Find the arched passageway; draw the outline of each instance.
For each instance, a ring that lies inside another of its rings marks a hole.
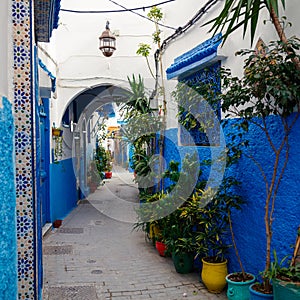
[[[84,199],[88,196],[89,192],[87,177],[88,170],[98,142],[97,132],[99,125],[113,118],[115,122],[121,122],[117,115],[118,105],[126,101],[128,93],[123,87],[119,87],[111,84],[103,84],[84,90],[76,95],[69,103],[63,114],[61,122],[63,129],[63,154],[60,160],[51,164],[50,192],[49,209],[50,223],[63,219],[76,207],[78,200]]]

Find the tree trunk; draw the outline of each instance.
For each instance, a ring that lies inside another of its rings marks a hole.
[[[275,11],[273,7],[271,7],[269,11],[270,12],[270,16],[271,18],[278,35],[281,41],[286,45],[285,48],[287,54],[291,54],[293,53],[289,50],[288,49],[287,44],[288,46],[288,40],[284,32],[284,30]],[[300,70],[300,62],[298,58],[299,57],[293,57],[292,60],[297,70]]]

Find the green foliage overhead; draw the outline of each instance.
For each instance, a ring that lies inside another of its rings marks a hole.
[[[223,32],[223,37],[225,41],[229,35],[239,27],[243,26],[243,35],[244,37],[249,26],[251,31],[251,43],[252,45],[257,26],[260,12],[263,9],[267,9],[271,15],[272,14],[278,18],[280,3],[285,10],[285,0],[225,0],[224,6],[219,16],[209,22],[214,24],[211,29],[215,34],[219,32]]]
[[[296,52],[300,49],[300,41],[296,38],[289,39],[290,55],[286,55],[285,47],[282,42],[272,42],[268,47],[264,47],[264,54],[259,54],[252,50],[244,50],[239,52],[240,55],[247,55],[245,62],[245,72],[242,78],[231,76],[230,70],[224,70],[222,75],[224,92],[221,96],[222,104],[222,109],[228,116],[232,115],[248,119],[255,117],[265,117],[269,115],[276,115],[286,117],[296,110],[299,110],[300,80],[300,71],[296,69],[292,59],[296,57],[300,57]]]
[[[148,18],[151,18],[149,19],[156,21],[154,22],[159,22],[163,17],[163,12],[162,14],[161,9],[156,6],[153,6],[150,10],[148,14],[147,13]]]
[[[131,80],[128,76],[127,78],[131,89],[131,91],[126,92],[125,96],[127,97],[127,101],[121,107],[121,111],[123,115],[124,120],[129,120],[139,115],[151,113],[153,110],[150,106],[150,102],[147,96],[146,97],[144,82],[140,74],[136,80],[135,74],[134,76],[133,74]]]
[[[139,45],[138,51],[137,49],[136,54],[141,55],[145,57],[148,57],[150,53],[151,47],[149,44],[141,43]]]

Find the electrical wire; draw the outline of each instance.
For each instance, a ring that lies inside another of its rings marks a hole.
[[[143,10],[148,9],[146,8],[151,8],[154,6],[159,6],[170,2],[177,1],[175,0],[168,0],[159,3],[147,6],[140,7],[134,8],[125,8],[118,10],[110,10],[92,11],[85,11],[77,10],[65,9],[61,8],[60,10],[62,11],[76,13],[82,13],[82,14],[86,13],[90,14],[97,13],[114,13],[130,11]],[[120,4],[114,3],[115,4],[121,6]]]
[[[194,17],[183,26],[182,27],[178,27],[175,32],[165,39],[161,44],[160,48],[157,49],[154,55],[155,65],[155,73],[156,71],[155,80],[155,86],[153,91],[152,92],[151,96],[151,100],[155,98],[157,94],[158,89],[159,71],[159,66],[158,62],[161,55],[168,45],[169,44],[179,36],[186,32],[188,29],[201,19],[202,16],[212,7],[218,2],[222,0],[209,0],[194,16]]]
[[[209,0],[194,16],[192,19],[183,26],[176,29],[176,32],[171,35],[168,37],[163,41],[159,50],[159,52],[161,52],[166,49],[167,45],[173,40],[184,33],[197,22],[198,22],[205,13],[218,2],[222,0]]]
[[[176,30],[176,28],[159,23],[158,23],[155,21],[147,17],[136,12],[132,10],[128,9],[122,5],[112,0],[107,0],[118,6],[122,8],[126,11],[132,12],[133,13],[145,19],[154,23],[156,23],[162,27],[168,28],[169,29]],[[176,0],[171,0],[163,2],[164,3],[175,1]],[[158,6],[154,4],[149,7]]]

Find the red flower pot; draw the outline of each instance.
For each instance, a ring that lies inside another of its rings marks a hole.
[[[107,179],[111,179],[112,177],[112,172],[105,172],[105,178]]]
[[[159,255],[164,257],[165,255],[166,249],[167,251],[166,245],[162,242],[156,241],[156,249],[158,250],[159,254]]]
[[[53,227],[55,228],[59,228],[62,224],[62,220],[58,219],[53,222]]]

